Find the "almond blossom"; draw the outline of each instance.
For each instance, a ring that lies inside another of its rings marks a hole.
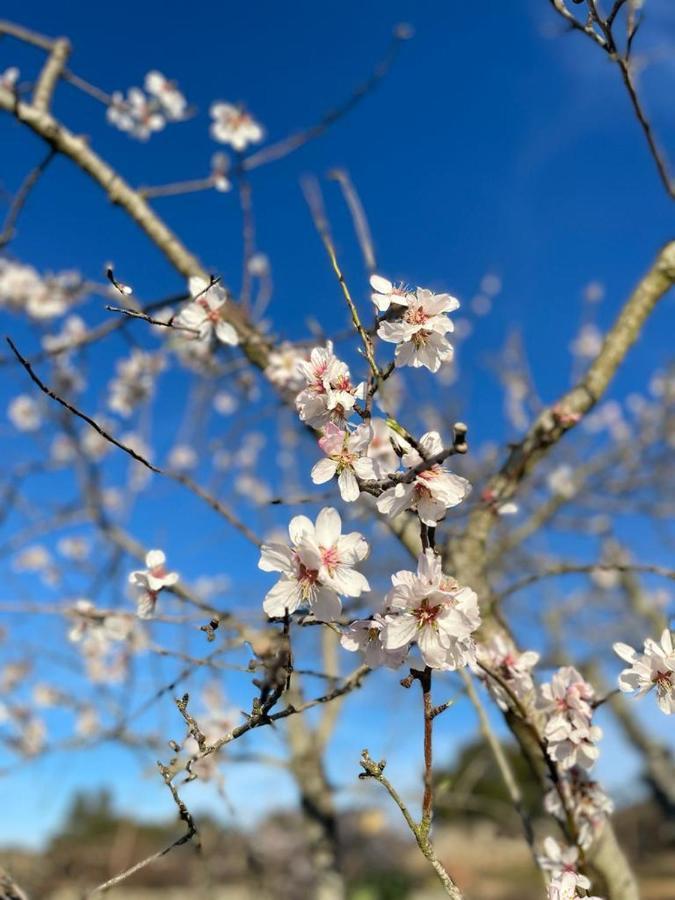
[[[239,342],[237,334],[233,326],[222,318],[222,313],[227,301],[227,293],[217,282],[210,282],[198,276],[194,276],[189,279],[189,289],[193,299],[188,305],[184,307],[175,319],[175,324],[189,330],[183,333],[189,338],[195,338],[201,342],[207,342],[213,334],[218,340],[227,345],[236,346]]]
[[[280,346],[270,352],[265,374],[269,381],[281,391],[296,394],[302,389],[306,382],[305,377],[298,364],[302,361],[307,362],[309,355],[308,351],[289,342],[283,342]]]
[[[210,132],[213,139],[219,142],[229,144],[237,151],[241,152],[250,144],[260,142],[264,136],[264,130],[242,106],[220,101],[212,104],[210,108],[210,114],[213,119]]]
[[[41,275],[31,266],[0,258],[0,308],[5,307],[14,312],[24,312],[32,318],[38,320],[52,319],[61,315],[83,296],[83,283],[81,275],[74,271],[66,271]]]
[[[341,517],[335,509],[329,507],[321,510],[314,524],[305,516],[295,516],[289,523],[290,546],[278,543],[263,544],[258,567],[264,571],[281,573],[281,578],[265,597],[263,608],[268,616],[281,616],[292,613],[305,604],[319,621],[333,621],[340,615],[341,605],[338,595],[356,597],[371,589],[368,580],[353,567],[366,558],[369,551],[368,544],[359,532],[342,535],[341,530]]]
[[[629,664],[629,668],[624,669],[619,676],[618,682],[620,690],[624,692],[635,692],[639,698],[655,688],[659,707],[664,714],[669,715],[675,712],[675,652],[671,633],[669,629],[664,629],[659,643],[649,637],[644,642],[644,653],[640,654],[630,646],[620,642],[613,645],[614,652]]]
[[[544,737],[550,757],[560,764],[563,769],[569,769],[577,765],[590,770],[599,755],[599,750],[595,745],[602,735],[602,730],[591,722],[593,708],[594,690],[575,668],[567,666],[559,669],[554,675],[550,683],[542,685],[540,707],[547,715],[544,727]]]
[[[124,417],[129,417],[137,407],[152,397],[154,390],[156,375],[164,369],[166,361],[159,355],[137,349],[133,349],[129,357],[119,360],[116,365],[117,375],[109,384],[109,394],[108,407]]]
[[[144,84],[146,92],[157,101],[161,111],[168,121],[179,121],[185,118],[187,113],[187,100],[177,88],[176,83],[169,80],[160,72],[154,70],[146,73]]]
[[[534,651],[520,652],[502,636],[497,634],[478,647],[478,659],[490,670],[496,673],[506,685],[511,693],[520,700],[527,700],[534,692],[534,685],[531,672],[539,660],[539,654]],[[483,679],[488,690],[503,711],[510,709],[509,694],[495,679],[486,675]]]
[[[549,836],[543,842],[543,853],[537,856],[539,866],[545,871],[551,872],[553,880],[565,874],[571,884],[573,878],[575,889],[589,890],[591,884],[588,878],[578,871],[579,864],[579,849],[575,847],[565,847],[561,845],[553,838]]]
[[[438,669],[453,670],[467,665],[475,659],[475,647],[471,634],[481,625],[476,593],[467,587],[463,587],[443,574],[441,560],[430,548],[418,557],[417,573],[400,571],[391,576],[393,587],[384,600],[389,610],[385,617],[384,646],[388,651],[407,648],[412,642],[416,642],[425,665]]]
[[[325,347],[317,347],[312,350],[308,361],[300,360],[297,365],[306,385],[298,394],[295,401],[301,420],[312,427],[321,428],[331,421],[341,425],[350,416],[356,401],[365,397],[365,384],[353,385],[348,366],[334,355],[332,342],[329,341]]]
[[[602,900],[602,898],[595,896],[589,896],[585,890],[583,894],[578,893],[578,876],[576,872],[564,871],[559,874],[554,875],[547,888],[547,900]]]
[[[158,594],[163,588],[175,585],[179,578],[177,572],[166,572],[166,557],[162,550],[151,550],[146,555],[145,559],[146,569],[131,572],[128,579],[130,584],[134,587],[136,593],[138,617],[144,619],[152,618],[155,610]]]
[[[365,664],[372,668],[384,666],[394,669],[399,667],[407,656],[408,650],[407,645],[395,650],[387,649],[383,642],[386,625],[384,618],[381,614],[375,614],[372,618],[353,621],[342,634],[340,642],[343,648],[351,652],[362,652]]]
[[[377,507],[380,513],[393,517],[407,509],[415,510],[424,524],[434,526],[444,517],[446,510],[457,505],[469,494],[471,487],[467,480],[451,472],[440,463],[436,463],[418,472],[411,481],[403,481],[384,491],[377,500]],[[424,434],[419,441],[419,445],[424,454],[424,458],[429,459],[443,452],[444,447],[438,432],[431,431]],[[404,466],[411,468],[420,465],[425,460],[417,450],[411,448],[403,457]]]
[[[341,498],[347,502],[352,502],[358,499],[360,492],[358,480],[371,480],[381,477],[376,469],[373,459],[366,455],[372,436],[371,428],[365,423],[359,425],[353,432],[345,431],[330,421],[325,427],[323,435],[318,442],[326,457],[315,464],[310,472],[314,484],[323,484],[337,475]]]
[[[385,312],[389,309],[391,304],[399,306],[408,306],[409,298],[415,296],[401,284],[395,285],[387,279],[379,275],[375,274],[370,277],[369,282],[372,289],[371,297],[372,301],[380,312]]]
[[[395,358],[398,366],[426,367],[433,372],[437,372],[442,363],[452,359],[454,350],[444,335],[454,330],[453,322],[444,314],[460,307],[457,299],[448,294],[436,294],[426,289],[418,288],[416,292],[408,297],[407,307],[399,319],[381,322],[377,333],[382,340],[397,344]]]
[[[38,430],[42,424],[42,417],[39,404],[29,395],[20,394],[13,399],[10,403],[7,412],[8,417],[16,429],[23,432],[30,432]]]
[[[591,779],[586,771],[579,767],[574,767],[561,774],[557,786],[553,786],[544,796],[544,808],[564,825],[570,812],[577,830],[577,845],[584,850],[590,847],[601,831],[609,815],[613,812],[614,804],[597,782]]]
[[[107,112],[107,120],[111,124],[141,141],[147,141],[152,134],[163,129],[166,123],[166,119],[158,104],[151,99],[138,87],[133,87],[128,90],[126,98],[120,90],[113,93]]]

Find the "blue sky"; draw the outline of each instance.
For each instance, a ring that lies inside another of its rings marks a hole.
[[[137,3],[121,0],[103,14],[99,5],[77,1],[66,4],[5,0],[2,15],[47,34],[67,34],[73,42],[72,70],[109,91],[141,83],[147,69],[158,68],[177,81],[199,114],[139,145],[106,125],[103,107],[61,85],[55,107],[74,131],[88,135],[133,184],[155,184],[206,174],[215,146],[208,136],[208,106],[213,99],[244,100],[274,140],[311,123],[347,96],[380,59],[395,23],[409,21],[416,30],[388,78],[352,113],[323,137],[282,162],[259,170],[252,177],[259,246],[271,259],[276,294],[270,312],[278,332],[290,337],[305,335],[305,317],[315,315],[328,330],[344,326],[344,313],[299,187],[300,176],[347,168],[368,211],[381,270],[392,277],[451,291],[468,302],[486,271],[500,275],[504,290],[463,351],[467,375],[458,386],[476,441],[504,436],[498,394],[483,374],[485,360],[499,349],[512,322],[521,325],[538,390],[548,400],[564,389],[570,379],[568,346],[578,326],[583,285],[599,279],[607,288],[598,318],[606,325],[673,228],[672,212],[616,74],[598,51],[580,36],[564,35],[548,4],[486,2],[478,16],[469,4],[429,2],[311,3]],[[73,166],[60,158],[30,201],[11,252],[42,269],[76,267],[96,279],[109,259],[142,298],[157,298],[183,288],[164,260]],[[12,823],[0,824],[0,838],[36,842],[55,824],[73,786],[106,784],[113,769],[118,803],[131,808],[142,791],[144,813],[158,815],[170,809],[148,759],[140,767],[130,754],[107,748],[93,758],[56,756],[39,761],[2,785],[4,799],[15,812]],[[239,277],[240,227],[235,193],[158,200],[157,207],[199,256],[236,289]],[[412,747],[396,739],[418,711],[403,703],[394,723],[364,693],[354,700],[356,727],[340,731],[329,762],[339,784],[349,782],[365,737],[386,736],[389,744],[373,754],[390,753],[401,778],[414,780],[405,763]],[[675,15],[668,0],[650,0],[642,39],[655,58],[643,75],[645,97],[663,146],[675,148],[672,101],[675,72],[664,51],[675,38]],[[181,510],[208,533],[208,552],[189,544],[180,571],[216,574],[226,566],[237,577],[255,562],[254,555],[188,497]],[[673,298],[657,312],[619,379],[616,392],[643,388],[651,370],[672,357]],[[10,191],[44,152],[39,143],[6,118],[0,121],[0,181]],[[135,532],[147,543],[165,541],[180,553],[179,527],[157,512],[171,508],[169,490],[155,485],[152,502],[135,513]],[[254,770],[254,794],[239,773],[229,789],[234,806],[249,822],[273,787],[280,803],[293,792],[289,784],[277,793],[278,773]],[[333,184],[324,187],[341,257],[362,298],[367,292],[350,226]],[[16,62],[28,78],[38,56],[5,39],[0,44],[0,70]],[[472,730],[471,712],[461,712],[441,729],[446,753]],[[30,348],[32,339],[18,321],[3,315],[2,326]],[[619,748],[604,763],[611,781],[626,775]],[[2,406],[21,381],[14,372],[0,387]],[[101,349],[100,365],[110,366],[121,345],[112,342]],[[246,598],[256,604],[263,582],[255,576]],[[56,640],[53,623],[42,622],[40,640]],[[94,306],[83,313],[88,321],[100,321],[107,314]],[[0,436],[18,454],[24,449],[3,430]],[[241,685],[228,686],[235,701]],[[164,438],[176,427],[168,418]],[[183,390],[172,375],[170,390]]]

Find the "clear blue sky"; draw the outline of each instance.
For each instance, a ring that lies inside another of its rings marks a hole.
[[[545,400],[565,388],[569,375],[568,346],[578,326],[583,285],[596,279],[607,285],[599,319],[607,324],[660,245],[672,235],[672,205],[666,198],[615,71],[588,40],[561,33],[560,22],[544,2],[470,4],[429,2],[312,3],[168,3],[121,0],[105,7],[77,0],[66,4],[5,0],[2,15],[49,35],[67,34],[73,42],[72,70],[109,91],[141,83],[146,70],[158,68],[177,81],[199,114],[140,145],[108,127],[101,106],[60,86],[56,108],[73,130],[86,134],[134,184],[159,183],[204,175],[216,146],[208,138],[208,106],[213,99],[244,100],[274,139],[314,122],[366,76],[386,46],[393,24],[410,21],[416,31],[387,80],[332,132],[278,164],[260,170],[253,179],[259,246],[271,259],[276,290],[271,314],[279,331],[292,338],[303,334],[306,315],[317,315],[326,329],[344,325],[344,314],[298,187],[299,176],[341,166],[350,172],[368,212],[383,273],[414,283],[445,288],[468,301],[487,270],[499,273],[505,289],[468,347],[467,380],[461,384],[476,439],[502,436],[498,399],[477,373],[486,356],[501,347],[509,324],[521,323],[535,378]],[[179,279],[129,222],[66,160],[58,160],[30,203],[11,251],[43,269],[76,267],[98,279],[105,261],[113,259],[140,296],[152,299],[182,289]],[[116,766],[118,802],[131,808],[142,791],[148,816],[170,809],[153,772],[146,781],[132,756],[107,749],[95,759],[55,757],[40,761],[0,788],[14,816],[0,825],[0,839],[38,840],[54,825],[73,786],[109,782],[105,771]],[[235,193],[161,200],[161,211],[206,264],[237,287],[241,232]],[[648,0],[643,42],[655,59],[643,76],[646,101],[662,144],[675,152],[675,121],[673,117],[675,10],[669,0]],[[616,389],[643,388],[650,372],[672,355],[673,299],[655,315]],[[379,733],[387,720],[390,744],[372,752],[392,753],[404,779],[410,746],[396,746],[390,717],[374,716],[364,694],[356,700],[365,732],[353,730],[338,739],[330,764],[339,783],[348,785],[372,718]],[[208,520],[211,557],[191,547],[180,561],[181,570],[213,573],[254,564],[253,553]],[[0,181],[13,191],[44,149],[5,117],[0,120]],[[135,532],[150,545],[162,538],[180,556],[180,528],[157,515],[168,494],[159,486],[154,494],[159,507],[138,512]],[[334,187],[326,187],[340,250],[348,266],[358,272],[358,257]],[[29,78],[37,56],[4,39],[0,44],[0,70],[17,62]],[[258,789],[245,814],[259,810],[278,773],[256,774]],[[473,728],[470,714],[458,714],[456,734],[444,739],[448,749]],[[30,341],[16,320],[1,316],[2,329]],[[0,384],[1,407],[19,382],[15,375]],[[238,811],[250,788],[233,784],[230,795]],[[617,781],[618,757],[610,752],[605,771]],[[404,707],[395,726],[407,725],[417,711]],[[116,346],[102,351],[101,364],[110,364]],[[100,321],[104,312],[87,310],[88,321]],[[203,514],[186,499],[184,513]],[[53,624],[43,623],[48,644]],[[225,553],[216,541],[228,535]]]

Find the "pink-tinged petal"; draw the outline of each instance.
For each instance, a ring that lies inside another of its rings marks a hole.
[[[337,548],[340,561],[348,565],[353,566],[362,560],[366,559],[369,553],[369,545],[361,533],[357,532],[351,532],[340,536],[337,542]]]
[[[635,660],[636,652],[633,648],[626,644],[621,642],[617,642],[613,644],[613,650],[619,657],[628,662],[631,663]]]
[[[342,609],[341,602],[333,590],[323,587],[319,587],[310,602],[311,609],[314,615],[319,621],[326,622],[332,622],[339,618]]]
[[[236,331],[231,324],[221,319],[215,326],[216,337],[223,343],[230,346],[236,346],[240,342]]]
[[[376,476],[374,461],[369,457],[362,457],[355,460],[353,464],[354,471],[359,478],[364,481],[375,480]]]
[[[322,558],[321,551],[314,537],[305,535],[297,546],[296,551],[299,560],[308,570],[317,571],[322,567]]]
[[[339,474],[338,483],[342,499],[346,502],[353,502],[358,499],[360,492],[359,485],[352,469],[346,468]]]
[[[325,570],[321,570],[321,580],[330,586],[341,595],[351,597],[359,597],[362,593],[370,590],[370,585],[366,578],[361,573],[346,565],[337,565],[330,574]]]
[[[289,535],[293,544],[296,545],[302,541],[305,536],[314,536],[314,525],[309,518],[303,515],[299,515],[292,518],[289,524]]]
[[[372,274],[369,280],[370,286],[376,291],[381,294],[390,294],[393,290],[393,286],[392,282],[382,276],[376,274]]]
[[[376,293],[371,293],[371,299],[374,304],[379,312],[385,312],[389,309],[390,305],[390,295],[386,294]]]
[[[409,340],[411,336],[417,330],[414,326],[401,322],[385,322],[380,323],[377,334],[383,341],[394,343],[398,343]]]
[[[417,634],[417,621],[414,616],[406,615],[398,615],[396,616],[387,616],[385,620],[385,627],[382,632],[383,636],[382,640],[384,645],[387,649],[395,650],[403,647],[407,645],[415,639]]]
[[[409,508],[411,504],[414,488],[413,484],[398,484],[391,488],[387,489],[377,498],[376,505],[379,512],[390,517],[394,517],[403,511]]]
[[[423,497],[417,501],[417,509],[419,517],[422,523],[432,527],[436,526],[439,521],[444,517],[447,508],[445,504],[433,498]]]
[[[197,297],[204,294],[208,290],[210,282],[206,279],[200,276],[191,276],[188,280],[188,285],[190,293],[192,297]]]
[[[621,690],[625,692],[631,692],[640,690],[641,680],[639,674],[628,668],[621,673],[618,679],[618,683]]]
[[[315,535],[317,543],[323,547],[330,547],[334,545],[339,537],[341,532],[341,518],[337,510],[331,507],[325,507],[319,513],[316,520]]]
[[[281,572],[289,574],[293,571],[292,558],[292,551],[285,545],[274,543],[272,544],[263,544],[261,548],[261,555],[258,564],[258,568],[264,571],[271,572]]]
[[[430,431],[423,434],[419,440],[419,445],[426,457],[434,456],[442,452],[444,448],[443,442],[438,431]]]
[[[288,609],[289,614],[294,612],[300,606],[302,599],[301,592],[297,580],[282,578],[267,594],[263,603],[263,609],[268,616],[273,617],[283,617]]]
[[[328,482],[335,476],[337,469],[337,464],[334,460],[327,458],[320,460],[313,466],[311,473],[311,478],[314,484],[322,484]]]
[[[437,636],[432,627],[427,626],[420,629],[417,636],[417,643],[421,654],[426,665],[435,668],[442,668],[446,662],[447,650],[440,643]]]

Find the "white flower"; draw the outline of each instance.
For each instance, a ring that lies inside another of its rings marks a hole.
[[[551,872],[555,878],[567,873],[569,878],[574,878],[575,887],[586,890],[590,889],[590,880],[577,871],[579,863],[579,851],[577,847],[563,847],[549,835],[543,842],[543,853],[537,856],[539,865],[543,870]]]
[[[368,555],[368,544],[360,533],[341,534],[341,518],[334,508],[323,508],[314,524],[305,516],[295,516],[289,524],[290,546],[274,543],[262,545],[259,569],[270,572],[280,572],[282,577],[266,596],[262,607],[268,616],[283,616],[292,613],[302,605],[308,605],[316,618],[322,621],[332,621],[340,615],[341,605],[338,595],[357,597],[370,589],[368,582],[354,567]]]
[[[442,464],[437,463],[419,472],[411,482],[401,482],[383,492],[377,500],[377,507],[380,513],[394,517],[406,509],[416,510],[422,522],[433,527],[444,517],[446,510],[459,504],[470,493],[471,487],[467,480],[447,470]],[[440,435],[433,431],[423,435],[419,442],[426,459],[430,458],[442,452],[443,446]],[[416,450],[410,450],[403,458],[404,464],[409,467],[415,467],[423,461],[421,456]]]
[[[369,278],[370,285],[373,290],[371,297],[372,301],[380,312],[386,312],[392,303],[399,306],[408,306],[409,298],[414,297],[413,293],[405,289],[403,285],[395,285],[387,279],[379,275],[375,274]]]
[[[147,97],[143,91],[136,87],[132,87],[128,90],[126,99],[122,92],[117,91],[113,93],[107,112],[107,118],[110,123],[121,130],[142,141],[146,141],[152,133],[163,129],[166,123],[165,115],[160,111],[159,104]]]
[[[235,346],[239,343],[237,334],[233,326],[222,318],[222,312],[227,301],[227,293],[219,284],[210,282],[198,276],[194,276],[189,279],[189,288],[193,299],[178,315],[175,320],[175,324],[192,330],[193,334],[187,331],[183,332],[184,336],[206,342],[214,333],[218,340],[227,345]]]
[[[603,900],[596,896],[589,896],[586,891],[582,894],[577,893],[578,879],[576,873],[565,871],[554,876],[547,887],[547,900]]]
[[[216,102],[211,105],[210,111],[213,121],[210,132],[213,139],[219,142],[229,144],[237,151],[244,151],[249,144],[260,142],[264,136],[264,130],[243,107],[224,102]]]
[[[51,353],[59,353],[77,346],[87,332],[87,328],[86,324],[82,318],[76,315],[70,315],[64,320],[61,332],[57,334],[48,334],[43,337],[42,344],[45,349]]]
[[[575,668],[568,666],[559,669],[554,675],[550,683],[542,685],[540,707],[547,715],[544,727],[544,735],[549,755],[565,769],[569,769],[577,765],[587,769],[592,767],[599,755],[599,750],[595,745],[602,735],[601,729],[591,724],[594,694],[592,686],[586,682]]]
[[[525,700],[533,693],[534,689],[531,671],[539,660],[539,654],[533,651],[520,652],[501,635],[495,635],[487,642],[478,646],[478,655],[481,662],[504,681],[512,694],[520,700]],[[510,708],[509,694],[495,679],[485,675],[483,679],[490,693],[495,699],[500,708],[506,711]]]
[[[326,347],[317,347],[312,350],[308,361],[299,360],[297,364],[306,385],[296,397],[296,406],[302,421],[313,427],[321,428],[331,421],[341,425],[351,414],[357,399],[365,399],[365,384],[353,385],[348,367],[334,355],[332,343],[328,342]]]
[[[289,342],[283,342],[279,347],[270,353],[267,366],[265,370],[265,374],[269,381],[282,391],[297,394],[305,384],[305,378],[299,367],[298,362],[307,362],[309,354],[305,348],[299,348]]]
[[[612,648],[622,659],[629,663],[630,667],[623,670],[618,679],[619,688],[624,692],[637,692],[637,697],[642,696],[655,687],[658,705],[664,714],[669,715],[675,712],[675,654],[671,632],[665,628],[659,643],[649,638],[644,641],[644,653],[640,654],[627,644],[615,643]]]
[[[557,787],[553,785],[544,797],[544,808],[564,825],[569,811],[572,815],[577,829],[577,843],[583,849],[590,847],[604,826],[608,815],[612,814],[614,806],[610,798],[606,795],[597,782],[590,779],[586,771],[576,766],[562,774],[558,781]],[[561,799],[560,791],[564,795],[565,804]]]
[[[90,544],[86,539],[81,537],[72,536],[59,539],[57,546],[59,553],[68,559],[76,561],[83,561],[89,556],[90,550]]]
[[[137,600],[137,613],[140,618],[148,619],[153,616],[159,591],[166,587],[170,587],[176,584],[179,577],[176,572],[167,572],[165,564],[166,560],[165,554],[160,550],[151,550],[146,555],[145,559],[146,569],[131,572],[128,579],[130,584],[135,588]]]
[[[436,295],[427,289],[418,288],[415,294],[409,295],[407,306],[401,318],[393,321],[384,321],[380,323],[377,334],[382,340],[397,344],[395,356],[397,364],[402,366],[425,367],[434,372],[438,371],[442,363],[451,360],[454,352],[445,335],[455,329],[446,313],[458,308],[459,302],[453,297],[447,294]]]
[[[601,350],[604,338],[603,334],[597,326],[591,323],[584,325],[570,346],[570,349],[573,354],[584,359],[594,358]]]
[[[385,647],[382,639],[385,623],[382,615],[376,614],[373,618],[353,621],[343,633],[340,641],[343,648],[351,652],[362,652],[365,664],[372,668],[383,666],[391,668],[398,668],[404,660],[408,651],[407,645],[395,650],[390,650]]]
[[[194,468],[198,462],[198,457],[196,452],[191,446],[184,444],[177,444],[172,448],[167,461],[170,468],[180,471],[185,471]]]
[[[443,574],[440,559],[429,549],[419,556],[417,574],[409,571],[399,571],[392,576],[393,587],[385,599],[390,612],[385,617],[385,632],[382,639],[387,650],[396,650],[408,647],[412,642],[416,642],[425,664],[433,668],[452,670],[465,666],[475,658],[475,648],[471,635],[480,625],[480,617],[476,594],[469,588],[461,586]]]
[[[6,69],[0,74],[0,88],[11,91],[15,90],[18,79],[20,75],[20,70],[14,66]]]
[[[355,501],[361,493],[357,479],[372,480],[381,477],[376,471],[374,461],[365,455],[372,437],[372,432],[369,426],[364,423],[360,425],[352,432],[344,431],[330,421],[325,427],[323,435],[318,442],[326,457],[315,464],[311,471],[311,477],[314,484],[322,484],[330,480],[337,474],[341,498],[347,502]]]
[[[156,99],[166,119],[170,121],[178,121],[185,118],[187,111],[187,102],[184,96],[176,87],[176,83],[165,78],[163,74],[154,70],[147,73],[144,84],[146,92]]]
[[[152,397],[154,390],[156,376],[165,366],[165,360],[159,355],[137,349],[133,349],[129,357],[118,361],[116,365],[116,376],[108,385],[109,394],[108,405],[110,409],[125,417],[129,417],[137,407]]]
[[[42,545],[30,545],[22,550],[14,557],[12,565],[14,571],[21,572],[31,572],[40,571],[48,568],[51,564],[51,556],[48,550]]]
[[[566,499],[573,497],[576,490],[576,485],[573,472],[572,467],[566,464],[562,464],[552,471],[548,476],[547,480],[548,486],[552,493]]]
[[[19,395],[12,400],[8,408],[7,413],[8,417],[14,426],[20,431],[29,432],[38,430],[42,424],[42,418],[39,405],[30,395]]]

